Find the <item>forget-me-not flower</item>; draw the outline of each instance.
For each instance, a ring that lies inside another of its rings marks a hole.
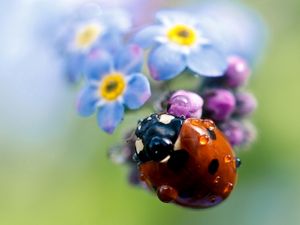
[[[99,49],[106,49],[113,52],[117,51],[123,45],[123,36],[129,29],[131,25],[130,17],[125,11],[119,10],[109,10],[106,12],[101,12],[97,15],[92,16],[90,15],[82,16],[75,19],[65,26],[60,38],[59,43],[64,60],[66,73],[69,80],[74,82],[80,79],[82,76],[86,56],[95,50]]]
[[[134,37],[133,41],[144,48],[151,48],[148,60],[148,64],[151,76],[157,80],[168,80],[173,78],[181,73],[187,68],[196,73],[204,76],[213,77],[222,76],[227,68],[227,63],[226,58],[222,53],[208,32],[204,29],[202,29],[200,22],[194,17],[183,12],[173,11],[162,11],[157,14],[157,24],[147,27],[142,30]]]
[[[97,118],[99,127],[107,133],[112,133],[120,122],[122,121],[124,113],[124,106],[130,109],[135,109],[139,108],[148,100],[151,95],[150,85],[148,79],[142,74],[140,72],[142,66],[143,54],[142,49],[136,45],[130,45],[116,54],[114,56],[106,52],[100,51],[90,55],[85,66],[85,74],[87,78],[87,87],[82,92],[79,98],[77,107],[80,115],[85,116],[90,116],[97,110]]]

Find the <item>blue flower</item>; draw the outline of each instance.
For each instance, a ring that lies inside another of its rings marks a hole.
[[[148,100],[151,95],[150,85],[146,77],[142,74],[140,72],[142,66],[143,56],[142,48],[136,45],[131,45],[118,52],[114,56],[103,51],[96,52],[88,57],[85,67],[85,74],[87,78],[87,85],[80,95],[77,106],[79,114],[82,116],[89,116],[97,111],[97,118],[99,127],[107,133],[112,133],[120,122],[122,121],[124,113],[124,106],[130,109],[135,109],[139,108]]]
[[[105,13],[103,12],[91,16],[91,15],[82,16],[72,21],[63,29],[59,39],[59,47],[61,50],[62,55],[64,59],[65,69],[69,81],[74,82],[78,81],[82,76],[86,56],[90,54],[97,49],[105,49],[114,52],[118,50],[121,46],[123,41],[123,34],[129,30],[131,23],[129,16],[126,12],[119,10],[111,10]]]
[[[220,1],[216,5],[214,1],[206,1],[199,9],[195,9],[195,14],[199,15],[199,20],[203,22],[203,26],[212,33],[214,33],[215,41],[219,42],[218,46],[222,47],[223,51],[230,55],[235,55],[245,59],[250,66],[256,65],[262,58],[266,45],[268,42],[268,31],[265,23],[258,13],[245,5],[232,1],[228,1],[224,2]],[[206,19],[210,17],[210,21]]]
[[[152,47],[150,53],[149,52],[148,64],[151,76],[157,80],[168,80],[173,78],[181,73],[187,68],[196,73],[204,76],[213,77],[222,76],[227,68],[227,63],[226,58],[222,53],[211,37],[209,32],[202,28],[200,22],[195,18],[186,13],[175,11],[163,11],[158,13],[156,17],[158,22],[157,24],[145,28],[138,33],[134,38],[133,42],[144,48],[148,48]]]

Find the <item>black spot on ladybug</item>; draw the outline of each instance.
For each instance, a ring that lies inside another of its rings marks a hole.
[[[168,167],[175,172],[179,172],[180,171],[184,168],[185,168],[186,163],[188,162],[189,156],[188,152],[185,150],[176,150],[178,151],[173,152],[169,160],[168,161]]]
[[[210,163],[208,167],[208,172],[212,175],[214,175],[217,171],[219,167],[219,161],[217,159],[213,159]]]
[[[216,135],[214,131],[209,129],[207,129],[209,135],[211,139],[216,140]]]

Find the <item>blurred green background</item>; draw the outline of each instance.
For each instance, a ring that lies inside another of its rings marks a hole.
[[[82,119],[77,116],[72,104],[74,96],[66,96],[64,108],[60,107],[51,126],[45,125],[42,130],[35,130],[34,134],[30,134],[40,121],[33,121],[31,126],[20,132],[9,132],[7,127],[1,127],[0,147],[0,225],[96,225],[109,224],[132,225],[164,225],[168,224],[177,225],[203,224],[208,225],[246,225],[261,224],[265,225],[300,224],[300,174],[300,118],[300,60],[300,0],[275,1],[271,0],[249,0],[244,2],[259,12],[264,18],[269,28],[270,38],[264,61],[257,67],[249,88],[258,97],[259,107],[253,118],[258,130],[258,138],[255,144],[247,151],[240,153],[243,164],[239,172],[239,182],[230,198],[218,207],[205,210],[190,210],[159,202],[155,197],[143,190],[128,185],[126,168],[114,165],[107,157],[106,149],[113,144],[118,144],[123,128],[114,136],[108,136],[99,131],[94,118]],[[131,115],[126,119],[129,124],[136,119]],[[169,5],[183,3],[180,1],[168,1]],[[24,138],[23,132],[28,134]],[[21,107],[19,113],[23,113]],[[15,121],[9,121],[13,125]]]

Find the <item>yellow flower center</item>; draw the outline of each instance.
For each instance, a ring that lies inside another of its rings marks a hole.
[[[120,73],[110,73],[112,74],[107,74],[102,80],[101,84],[99,88],[100,96],[102,96],[105,100],[112,101],[116,100],[118,97],[122,95],[124,91],[126,86],[126,82],[124,78],[124,75]]]
[[[194,29],[187,26],[178,24],[173,27],[168,31],[167,36],[168,37],[170,41],[174,42],[177,44],[185,46],[189,46],[193,45],[196,41],[197,39],[197,35]]]
[[[101,29],[99,25],[97,24],[90,24],[86,26],[79,30],[76,36],[75,40],[77,47],[82,48],[87,48],[96,41],[99,36],[101,32]]]

